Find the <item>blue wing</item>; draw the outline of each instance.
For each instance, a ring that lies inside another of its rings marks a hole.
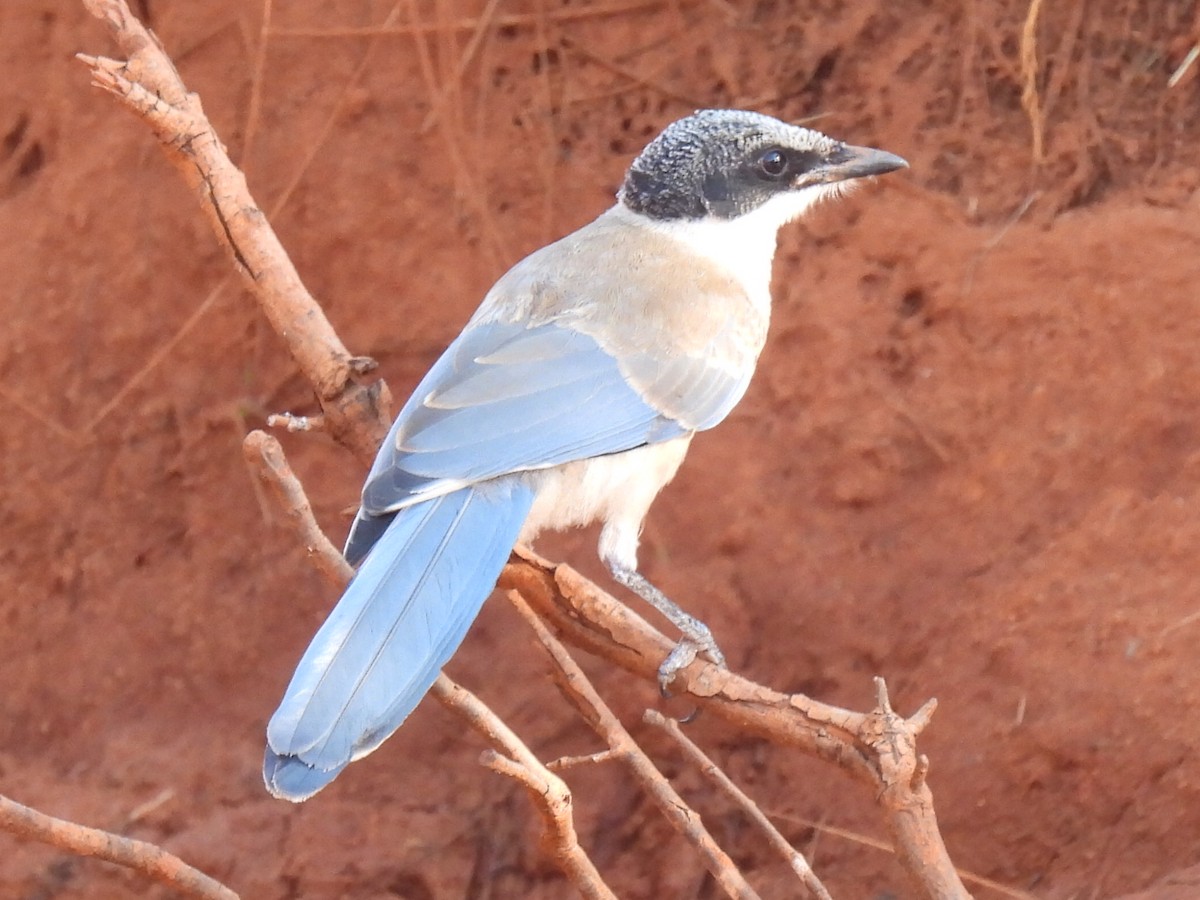
[[[547,467],[574,460],[613,453],[680,436],[692,429],[654,407],[629,383],[617,360],[587,334],[553,323],[530,328],[520,323],[490,323],[469,327],[448,349],[422,381],[398,417],[373,466],[363,490],[362,507],[345,549],[348,560],[357,563],[387,526],[390,515],[408,505],[505,474]]]

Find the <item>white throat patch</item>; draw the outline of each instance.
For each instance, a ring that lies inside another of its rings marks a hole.
[[[752,211],[731,219],[720,219],[712,216],[688,220],[657,220],[635,213],[619,203],[614,212],[636,223],[679,241],[693,251],[726,271],[736,279],[756,306],[769,310],[771,270],[779,228],[800,216],[818,201],[841,194],[845,188],[844,182],[839,184],[815,186],[799,191],[779,194]]]

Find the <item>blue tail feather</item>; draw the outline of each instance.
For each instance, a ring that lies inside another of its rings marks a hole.
[[[400,510],[372,548],[349,587],[304,654],[282,702],[268,726],[264,778],[271,793],[292,800],[306,799],[334,778],[351,761],[372,751],[403,722],[427,691],[459,645],[497,579],[533,503],[533,492],[516,478],[510,478],[470,487]]]

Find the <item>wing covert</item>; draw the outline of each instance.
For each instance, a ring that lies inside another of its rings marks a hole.
[[[469,327],[447,350],[422,381],[397,418],[363,488],[363,511],[376,516],[468,484],[514,472],[543,468],[578,459],[618,452],[680,436],[692,429],[646,402],[628,381],[617,360],[588,335],[556,323],[528,327],[522,323],[488,322]]]

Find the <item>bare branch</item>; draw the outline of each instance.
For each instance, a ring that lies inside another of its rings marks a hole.
[[[802,854],[791,846],[756,803],[737,786],[733,781],[703,750],[684,734],[678,722],[664,716],[655,710],[647,710],[644,716],[645,721],[665,731],[699,767],[702,773],[729,794],[766,836],[769,844],[783,856],[812,895],[822,900],[833,900]]]
[[[704,826],[699,814],[692,810],[645,754],[600,697],[577,664],[517,591],[509,591],[509,598],[531,627],[555,664],[555,675],[565,695],[619,759],[626,763],[649,796],[676,830],[697,848],[709,871],[730,897],[750,899],[758,897],[729,857],[719,846]]]
[[[515,734],[488,708],[472,694],[443,675],[439,675],[432,692],[445,705],[460,715],[478,732],[484,735],[498,749],[484,752],[481,760],[484,765],[524,784],[543,821],[543,849],[559,866],[584,897],[599,900],[615,900],[616,895],[612,893],[579,843],[573,821],[573,803],[570,790],[562,779],[547,769]]]
[[[390,399],[382,382],[364,386],[355,379],[364,366],[345,348],[323,312],[306,288],[249,190],[242,172],[233,164],[195,94],[189,92],[158,40],[137,20],[123,0],[83,0],[89,11],[108,25],[127,60],[123,61],[83,55],[78,57],[91,67],[94,84],[114,94],[152,129],[166,153],[197,194],[214,233],[229,250],[248,288],[316,391],[331,434],[364,461],[372,459],[387,430]]]
[[[244,457],[258,480],[274,497],[279,507],[283,509],[297,537],[305,547],[313,564],[329,584],[342,590],[353,575],[353,570],[316,522],[310,503],[298,479],[290,467],[278,440],[264,431],[256,430],[249,433],[243,441]]]
[[[185,863],[177,857],[153,844],[52,817],[0,795],[0,828],[19,836],[43,842],[81,856],[90,856],[125,866],[192,896],[212,900],[238,900],[237,894],[219,882]]]

